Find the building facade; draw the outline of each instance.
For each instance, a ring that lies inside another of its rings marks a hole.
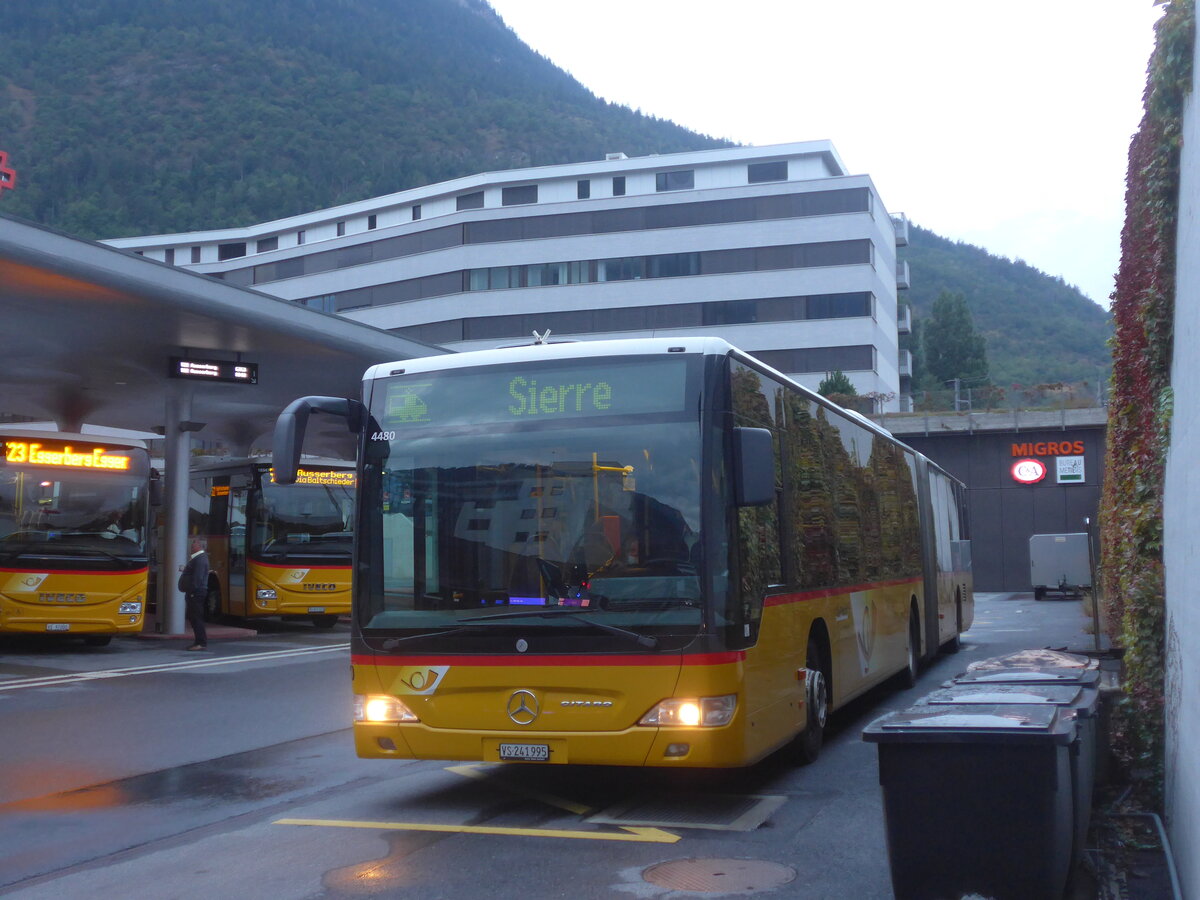
[[[833,369],[845,372],[859,393],[876,395],[881,411],[901,409],[911,372],[907,351],[898,349],[898,334],[908,328],[908,316],[898,310],[897,291],[908,286],[906,264],[897,265],[896,247],[907,243],[907,221],[888,213],[868,175],[849,175],[830,142],[813,142],[630,158],[619,152],[593,162],[487,173],[244,228],[113,240],[111,245],[454,350],[482,349],[530,340],[533,332],[552,332],[552,340],[684,335],[721,336],[813,389]]]
[[[1097,519],[1103,478],[1107,414],[1103,408],[1061,410],[885,416],[876,420],[907,444],[937,462],[966,484],[975,590],[991,592],[1032,592],[1028,538],[1035,534],[1092,533],[1093,545],[1098,539]]]

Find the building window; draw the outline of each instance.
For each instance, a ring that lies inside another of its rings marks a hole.
[[[786,181],[788,177],[788,164],[786,160],[748,164],[747,169],[747,181],[751,184],[780,181]]]
[[[457,211],[484,208],[484,191],[478,191],[469,194],[459,195],[456,199],[456,207]]]
[[[278,250],[278,236],[258,240],[256,244],[256,252],[260,253]]]
[[[247,246],[245,242],[236,242],[218,245],[218,260],[221,261],[245,256],[247,251]]]
[[[297,301],[299,303],[309,308],[332,314],[336,312],[336,295],[331,294],[318,297],[312,297]]]
[[[417,204],[412,207],[412,212],[411,217],[413,221],[421,220],[422,216],[422,206],[419,204]]]
[[[191,263],[196,264],[200,263],[201,259],[201,248],[197,246],[191,248]]]
[[[749,351],[754,357],[786,374],[840,371],[872,371],[875,367],[875,349],[873,345],[857,345],[859,346],[819,347],[802,349]]]
[[[297,235],[297,245],[301,245],[305,244],[306,240],[306,230],[298,230]]]
[[[626,193],[626,180],[624,176],[614,176],[612,180],[612,192],[613,196],[624,196]]]
[[[344,236],[346,233],[346,221],[340,221],[336,223],[336,236]]]
[[[377,215],[373,214],[368,216],[367,225],[367,230],[373,230],[377,228]]]
[[[689,190],[694,188],[694,170],[679,170],[668,172],[661,172],[656,174],[656,192],[683,190]]]
[[[175,264],[175,248],[167,248],[165,251],[165,260],[166,264],[171,265]]]
[[[507,187],[502,190],[502,206],[516,205],[530,204],[538,202],[538,188],[537,184],[512,187]]]
[[[577,182],[577,199],[590,199],[590,179],[583,179],[578,181]]]

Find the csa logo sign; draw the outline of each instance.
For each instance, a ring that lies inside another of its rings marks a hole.
[[[1038,459],[1030,458],[1019,460],[1013,464],[1011,471],[1014,480],[1022,484],[1034,484],[1041,481],[1047,476],[1047,466]]]

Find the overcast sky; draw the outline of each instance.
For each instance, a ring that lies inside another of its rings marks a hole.
[[[1127,151],[1142,114],[1141,99],[1159,11],[1150,0],[780,0],[607,0],[598,4],[572,0],[489,0],[520,38],[602,97],[716,137],[754,145],[830,139],[851,172],[871,175],[887,208],[945,237],[966,241],[1061,277],[1107,309],[1119,258]]]

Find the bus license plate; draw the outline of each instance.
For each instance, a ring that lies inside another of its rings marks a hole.
[[[70,627],[70,623],[47,623],[45,627],[46,631],[62,632],[69,631]]]
[[[549,744],[526,744],[500,743],[499,748],[499,759],[504,760],[538,761],[544,762],[549,760]]]
[[[325,607],[308,607],[308,614],[320,614],[325,613]]]

